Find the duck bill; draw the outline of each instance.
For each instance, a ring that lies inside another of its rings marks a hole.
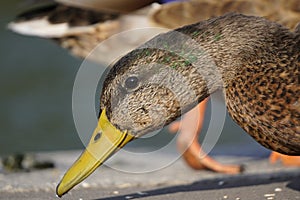
[[[85,179],[107,160],[113,154],[134,138],[134,137],[126,131],[122,132],[112,125],[107,118],[106,113],[104,108],[101,114],[99,119],[98,124],[86,149],[65,174],[56,189],[56,194],[60,197],[66,193],[75,186]]]

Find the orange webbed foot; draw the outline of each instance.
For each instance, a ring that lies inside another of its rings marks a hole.
[[[279,161],[285,166],[296,166],[300,167],[300,156],[292,156],[286,155],[276,152],[273,151],[270,156],[269,159],[270,163],[274,164],[275,163],[278,161]]]
[[[205,100],[198,105],[198,106],[187,113],[180,122],[175,122],[170,125],[169,131],[174,132],[178,131],[180,128],[180,134],[177,141],[178,148],[184,159],[189,166],[194,169],[198,170],[205,169],[220,173],[234,174],[241,173],[244,168],[239,165],[230,165],[222,164],[218,162],[206,154],[202,149],[198,141],[198,136],[200,132],[204,118],[205,111],[207,100]]]
[[[183,151],[183,157],[184,159],[190,167],[197,170],[204,169],[220,173],[233,174],[237,174],[243,172],[244,168],[243,166],[239,165],[235,165],[223,164],[218,162],[211,157],[206,154],[201,148],[198,142],[192,142],[194,143],[190,145],[184,153]],[[180,141],[178,141],[179,150],[182,145]]]

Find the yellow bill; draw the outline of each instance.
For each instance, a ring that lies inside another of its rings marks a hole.
[[[98,124],[86,149],[77,160],[65,174],[56,189],[56,194],[60,197],[66,193],[76,185],[82,181],[86,178],[92,173],[107,159],[112,155],[120,148],[121,148],[130,141],[135,138],[126,131],[122,132],[112,125],[107,118],[105,108],[101,114],[99,119]]]

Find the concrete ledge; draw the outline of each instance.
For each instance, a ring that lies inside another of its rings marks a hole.
[[[281,164],[270,165],[266,159],[257,159],[246,157],[217,157],[218,160],[224,163],[234,163],[245,164],[246,168],[245,172],[240,175],[232,175],[218,174],[207,171],[195,171],[186,166],[180,158],[169,165],[159,170],[146,173],[131,173],[118,171],[109,167],[117,168],[124,166],[132,171],[140,171],[144,167],[148,169],[156,168],[158,163],[169,158],[174,155],[165,154],[160,156],[150,157],[145,156],[145,159],[139,159],[119,157],[113,157],[108,163],[110,167],[103,166],[82,183],[74,188],[71,192],[63,197],[63,199],[130,199],[134,198],[151,199],[239,199],[300,199],[300,168],[287,168],[280,165]],[[65,152],[41,153],[36,155],[38,159],[54,161],[56,166],[54,169],[41,170],[29,172],[23,172],[4,174],[0,174],[0,199],[56,199],[54,192],[57,184],[61,177],[67,169],[74,162],[81,152],[77,151],[67,151]]]

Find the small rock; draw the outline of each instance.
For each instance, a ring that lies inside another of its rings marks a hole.
[[[140,192],[142,191],[136,193],[139,195],[146,195],[148,193],[144,192]]]
[[[223,198],[226,199],[229,197],[226,195],[224,195]]]
[[[83,188],[89,188],[90,186],[90,184],[86,182],[83,182],[82,185]]]
[[[132,199],[134,197],[132,196],[127,196],[124,198],[128,199]]]
[[[276,195],[273,193],[269,194],[264,194],[264,197],[274,197]]]
[[[280,188],[275,188],[274,191],[277,192],[281,192],[283,190]]]
[[[113,191],[113,194],[119,194],[119,191]]]
[[[223,181],[219,181],[218,184],[220,186],[224,185],[225,182]]]

